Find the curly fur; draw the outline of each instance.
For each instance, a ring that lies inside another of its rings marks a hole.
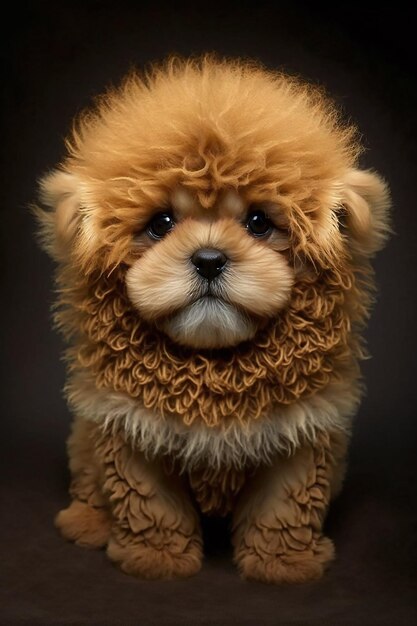
[[[290,305],[280,317],[257,335],[253,342],[241,345],[233,350],[210,354],[187,350],[171,342],[167,337],[145,323],[135,314],[124,293],[123,284],[113,272],[109,279],[102,277],[67,311],[58,315],[58,320],[77,335],[77,344],[67,353],[73,368],[87,370],[95,377],[97,389],[107,388],[139,398],[144,407],[164,416],[180,419],[187,425],[203,421],[210,427],[236,420],[245,423],[271,412],[277,404],[288,405],[315,393],[330,382],[337,364],[340,376],[344,374],[353,379],[352,358],[358,351],[349,332],[348,297],[344,292],[353,289],[350,275],[343,276],[346,287],[329,273],[327,279],[312,277],[299,282],[293,289]],[[72,382],[69,387],[71,397],[76,391],[77,383]],[[359,303],[358,312],[363,313],[363,303]]]
[[[372,302],[373,278],[370,260],[387,238],[389,197],[386,185],[374,172],[358,170],[360,147],[355,129],[342,121],[335,107],[320,90],[290,77],[268,71],[254,64],[207,57],[191,61],[170,60],[143,78],[133,73],[118,90],[111,91],[80,119],[67,143],[68,155],[60,167],[42,180],[42,199],[48,210],[38,210],[43,244],[58,263],[56,322],[70,344],[67,353],[69,376],[66,391],[76,419],[70,447],[73,504],[55,521],[66,538],[94,546],[108,544],[108,555],[126,571],[145,577],[183,576],[196,572],[201,564],[201,536],[186,489],[190,488],[203,512],[234,513],[235,557],[243,576],[271,582],[300,581],[318,577],[334,552],[320,530],[330,495],[340,490],[351,420],[361,395],[359,361],[366,354],[360,337]],[[195,251],[206,246],[222,250],[228,259],[223,273],[211,283],[209,299],[190,259]],[[250,237],[244,223],[252,206],[265,211],[275,226],[266,239]],[[162,241],[154,242],[145,229],[154,214],[172,210],[176,226]]]

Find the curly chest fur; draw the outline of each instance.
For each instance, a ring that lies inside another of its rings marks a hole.
[[[176,346],[166,337],[142,321],[133,310],[126,296],[123,282],[116,277],[102,278],[73,294],[73,308],[58,313],[58,324],[74,328],[75,344],[68,352],[71,369],[84,372],[94,378],[97,389],[111,389],[136,399],[147,409],[189,425],[203,423],[211,427],[233,420],[247,423],[264,415],[274,406],[291,404],[324,388],[336,372],[348,364],[357,351],[350,332],[352,311],[348,311],[349,294],[354,287],[353,273],[341,277],[334,273],[307,278],[294,287],[291,303],[280,317],[259,333],[255,341],[230,350],[197,352]]]

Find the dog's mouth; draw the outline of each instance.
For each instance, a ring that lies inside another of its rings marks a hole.
[[[219,295],[215,294],[208,290],[208,291],[191,299],[191,301],[185,306],[190,306],[199,302],[208,304],[215,302],[222,302],[226,304],[231,304],[227,299]]]
[[[221,348],[230,347],[253,338],[259,326],[255,320],[245,312],[238,308],[221,295],[216,294],[209,288],[203,293],[197,295],[182,308],[172,313],[157,324],[170,338],[180,344],[196,348]]]
[[[226,302],[230,304],[230,302],[225,289],[221,281],[216,279],[205,284],[203,282],[194,284],[189,296],[189,305],[199,301],[205,301],[216,300]]]

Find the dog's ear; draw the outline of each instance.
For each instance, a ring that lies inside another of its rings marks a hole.
[[[355,253],[367,256],[371,256],[383,247],[390,232],[389,210],[391,205],[390,195],[387,185],[379,175],[372,171],[354,169],[349,171],[343,182],[342,195],[342,206],[338,214],[340,230],[347,239],[351,248]]]
[[[75,175],[59,170],[54,170],[40,180],[40,199],[46,210],[35,208],[35,212],[41,224],[41,236],[43,245],[53,258],[59,260],[68,254],[69,248],[74,240],[80,227],[82,218],[80,197],[81,183]]]
[[[42,202],[51,210],[53,217],[55,236],[62,244],[70,242],[75,236],[80,220],[80,191],[78,181],[74,175],[59,170],[55,170],[44,177],[41,181],[40,185]]]

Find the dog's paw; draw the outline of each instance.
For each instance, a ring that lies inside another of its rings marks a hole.
[[[122,546],[113,536],[110,540],[107,549],[107,554],[112,561],[116,562],[125,573],[145,579],[163,579],[184,578],[194,575],[200,570],[202,562],[202,550],[201,539],[197,536],[187,537],[179,533],[172,533],[169,544],[163,546],[153,545],[142,538],[140,542],[136,540]]]
[[[73,500],[68,508],[60,511],[55,518],[54,522],[64,538],[74,542],[80,546],[94,549],[103,547],[107,544],[110,536],[112,521],[110,512],[105,508],[96,508],[77,500]]]
[[[317,540],[314,550],[310,548],[298,551],[294,550],[284,554],[273,555],[253,549],[241,549],[235,558],[242,578],[275,584],[292,584],[316,581],[321,578],[326,568],[334,557],[334,546],[330,539],[322,537]]]

